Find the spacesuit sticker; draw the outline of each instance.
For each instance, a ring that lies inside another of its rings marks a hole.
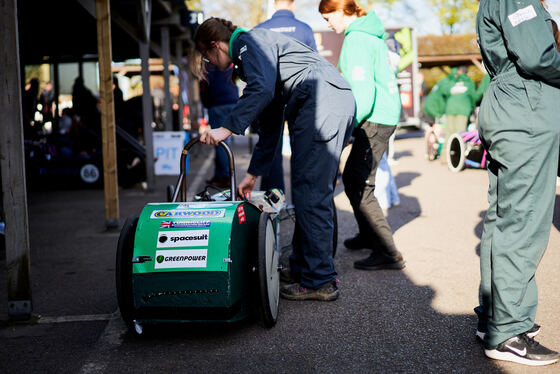
[[[524,22],[532,19],[536,17],[537,17],[536,11],[532,5],[527,6],[527,7],[520,9],[513,13],[508,16],[508,18],[513,27],[515,27]]]

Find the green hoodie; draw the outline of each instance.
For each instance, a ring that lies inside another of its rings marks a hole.
[[[459,115],[469,117],[474,107],[476,91],[476,87],[473,81],[466,74],[462,73],[457,75],[455,83],[449,90],[449,96],[446,103],[445,111],[446,115]]]
[[[353,21],[346,30],[343,44],[339,61],[339,68],[351,87],[357,104],[356,127],[364,121],[368,121],[386,125],[397,125],[400,117],[401,105],[399,93],[395,76],[388,63],[388,49],[383,37],[385,32],[383,25],[374,12],[370,11],[366,16],[360,17]]]

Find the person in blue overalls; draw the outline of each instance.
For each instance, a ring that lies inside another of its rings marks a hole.
[[[230,21],[212,17],[200,25],[194,37],[195,47],[199,57],[221,69],[226,69],[233,61],[236,74],[247,84],[236,106],[220,128],[212,129],[201,136],[200,141],[206,144],[214,145],[234,134],[243,134],[247,127],[256,123],[260,130],[259,140],[255,147],[247,174],[238,187],[238,192],[243,196],[253,190],[257,176],[268,174],[284,121],[288,122],[292,152],[291,163],[292,196],[295,207],[296,222],[290,266],[292,276],[297,282],[282,287],[280,291],[282,297],[292,300],[336,300],[339,295],[334,264],[332,256],[333,220],[334,215],[332,202],[335,178],[342,149],[348,140],[355,121],[355,102],[349,85],[332,65],[307,46],[282,34],[264,29],[247,30],[234,26]]]
[[[294,38],[307,45],[315,51],[317,50],[313,32],[310,26],[303,22],[295,18],[294,11],[295,0],[274,0],[274,7],[276,11],[268,20],[254,27],[257,28],[263,28],[282,33],[286,35]],[[283,172],[283,163],[282,148],[283,138],[281,137],[277,147],[271,168],[268,175],[263,175],[261,179],[261,190],[266,190],[276,188],[285,191],[285,186]]]

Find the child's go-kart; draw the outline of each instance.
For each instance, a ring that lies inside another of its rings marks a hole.
[[[483,147],[477,130],[469,131],[452,134],[448,141],[446,151],[446,159],[449,169],[454,172],[462,171],[465,167],[478,168],[485,168],[487,161],[487,154]],[[444,144],[444,139],[442,136],[442,129],[439,124],[435,124],[431,128],[427,130],[425,138],[426,144],[426,157],[429,161],[433,161],[440,157],[442,148]]]
[[[277,322],[279,294],[279,249],[277,243],[280,220],[287,215],[284,194],[280,191],[254,192],[251,201],[237,201],[234,161],[232,153],[225,143],[220,143],[229,156],[231,189],[214,195],[200,193],[194,202],[187,202],[185,161],[190,149],[199,139],[193,139],[184,148],[181,158],[181,172],[170,203],[147,203],[139,217],[129,218],[122,229],[119,239],[116,260],[116,278],[118,302],[122,317],[129,327],[140,334],[144,325],[170,322],[174,323],[191,322],[233,322],[247,318],[259,309],[265,326],[272,327]]]
[[[478,130],[470,131],[453,134],[449,139],[447,146],[447,163],[450,170],[454,172],[458,172],[462,170],[466,167],[477,168],[485,168],[487,161],[487,154],[479,137]]]

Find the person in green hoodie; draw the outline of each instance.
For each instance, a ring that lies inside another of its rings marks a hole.
[[[345,79],[349,82],[356,101],[356,126],[353,132],[354,142],[343,172],[345,191],[351,203],[359,230],[358,235],[343,242],[348,249],[372,248],[371,256],[354,263],[354,267],[363,270],[402,269],[405,265],[402,255],[397,249],[394,242],[391,229],[374,194],[376,171],[383,155],[387,150],[389,138],[394,132],[400,118],[401,104],[395,75],[390,67],[388,59],[388,48],[384,39],[385,30],[380,20],[373,11],[367,13],[352,0],[322,0],[319,5],[319,12],[335,32],[345,34],[339,61],[339,67]]]
[[[456,69],[455,75],[450,79],[455,83],[446,88],[448,91],[443,94],[446,96],[445,113],[445,141],[441,157],[442,162],[446,162],[446,156],[449,138],[456,133],[466,131],[469,119],[474,107],[475,101],[476,87],[474,83],[467,74],[468,70],[466,66],[461,66]]]

